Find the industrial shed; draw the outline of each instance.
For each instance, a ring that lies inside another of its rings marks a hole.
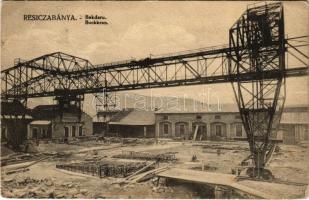
[[[285,108],[282,117],[280,127],[280,134],[282,135],[282,139],[284,144],[297,144],[303,141],[308,140],[309,140],[309,110],[307,106],[291,106]]]
[[[115,136],[126,137],[141,137],[154,138],[155,136],[155,116],[153,111],[147,111],[130,109],[130,110],[125,112],[121,112],[120,114],[114,116],[109,123],[109,129],[111,133]]]

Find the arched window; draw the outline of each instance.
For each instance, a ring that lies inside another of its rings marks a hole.
[[[160,126],[159,131],[160,136],[163,137],[167,137],[171,135],[171,123],[169,122],[162,122],[158,125]]]
[[[179,122],[175,123],[175,137],[183,137],[183,136],[188,134],[188,123],[186,122]]]

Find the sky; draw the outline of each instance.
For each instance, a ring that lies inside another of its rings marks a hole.
[[[93,64],[99,64],[134,58],[142,58],[147,56],[193,49],[228,43],[228,30],[251,2],[187,2],[150,2],[89,2],[85,1],[71,2],[42,2],[2,2],[1,25],[1,68],[4,69],[12,66],[15,58],[20,58],[28,60],[45,54],[60,51],[87,59]],[[233,103],[235,98],[230,84],[219,84],[217,85],[205,85],[134,91],[134,93],[146,95],[181,96],[185,95],[190,98],[199,99],[200,91],[210,91],[225,103]],[[308,5],[304,2],[284,2],[285,16],[285,31],[289,37],[309,34],[309,20]],[[104,15],[107,19],[108,25],[85,25],[82,20],[71,22],[63,22],[53,21],[49,22],[33,21],[23,21],[24,14],[59,14],[73,14],[78,16],[91,15]],[[301,78],[292,78],[287,80],[287,104],[308,104],[308,77]]]

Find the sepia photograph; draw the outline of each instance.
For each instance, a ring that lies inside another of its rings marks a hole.
[[[304,199],[309,198],[309,8],[308,1],[1,1],[1,197],[17,199]]]

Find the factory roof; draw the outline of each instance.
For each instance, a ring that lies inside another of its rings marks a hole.
[[[131,111],[127,113],[120,118],[120,117],[111,119],[110,124],[121,125],[154,125],[155,123],[155,116],[153,111],[134,110],[131,110]]]
[[[81,111],[78,107],[74,106],[70,106],[70,108],[68,108],[60,110],[59,106],[54,104],[50,105],[39,105],[33,108],[32,111],[32,116],[37,119],[43,120],[47,120],[55,118],[58,114],[62,112],[65,113],[77,113]]]

